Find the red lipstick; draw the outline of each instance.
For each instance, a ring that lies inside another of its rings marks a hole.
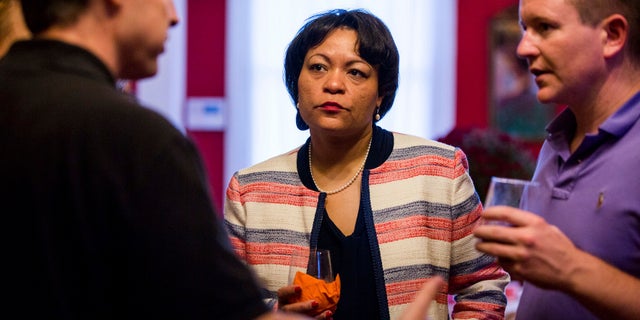
[[[341,105],[335,102],[326,102],[321,105],[320,104],[320,108],[326,111],[333,112],[337,112],[344,109]]]

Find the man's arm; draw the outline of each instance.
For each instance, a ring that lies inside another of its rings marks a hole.
[[[159,153],[150,158],[143,158],[147,169],[137,178],[139,182],[132,195],[136,207],[131,214],[128,272],[133,288],[128,293],[133,305],[164,318],[209,317],[223,319],[249,319],[258,317],[269,310],[264,303],[254,275],[238,258],[232,250],[228,237],[222,226],[222,221],[213,208],[203,168],[194,146],[181,136],[175,135],[172,141],[164,141]]]
[[[556,227],[547,223],[543,218],[532,213],[504,206],[498,206],[485,209],[482,217],[488,221],[505,221],[513,227],[486,224],[477,228],[474,233],[481,241],[475,246],[478,250],[497,257],[503,268],[509,272],[513,279],[527,281],[541,288],[562,291],[572,296],[586,308],[599,317],[610,319],[640,319],[640,307],[636,293],[640,292],[640,280],[624,272],[596,257],[579,249]]]
[[[566,285],[560,289],[575,297],[580,303],[596,315],[603,319],[640,319],[640,305],[638,295],[640,291],[640,280],[628,274],[598,258],[583,251],[576,249],[572,266],[567,268],[571,271]]]

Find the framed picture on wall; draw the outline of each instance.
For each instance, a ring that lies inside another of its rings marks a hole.
[[[491,19],[489,32],[490,48],[490,73],[491,77],[489,110],[490,126],[515,138],[527,141],[542,141],[546,135],[544,128],[552,119],[556,113],[556,107],[540,103],[536,98],[537,89],[533,76],[528,70],[528,62],[517,55],[517,47],[522,34],[518,19],[517,5],[513,5],[502,10]]]

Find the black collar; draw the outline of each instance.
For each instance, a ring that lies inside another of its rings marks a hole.
[[[365,170],[369,170],[378,167],[386,161],[392,152],[394,143],[393,134],[390,132],[375,125],[373,128],[371,148],[365,164]],[[302,183],[309,189],[318,191],[315,186],[311,177],[308,156],[308,150],[310,142],[310,138],[308,138],[304,145],[302,145],[297,154],[297,170]]]
[[[2,61],[8,63],[13,66],[20,66],[21,72],[32,69],[47,70],[70,73],[108,83],[115,86],[115,79],[107,67],[100,59],[90,52],[80,47],[60,41],[48,39],[34,39],[21,41],[14,43]]]

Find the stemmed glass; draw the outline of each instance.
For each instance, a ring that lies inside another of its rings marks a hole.
[[[516,208],[521,208],[521,201],[524,196],[534,188],[537,187],[537,183],[526,180],[498,177],[492,177],[485,201],[484,206],[487,207],[499,205],[510,206]],[[490,222],[493,224],[504,224],[499,222]]]
[[[289,277],[289,283],[293,283],[293,280],[297,271],[305,272],[303,268],[306,268],[306,273],[316,278],[321,279],[328,283],[333,281],[334,279],[331,262],[330,250],[321,249],[311,249],[308,256],[299,251],[294,251],[291,258]]]
[[[486,207],[500,205],[504,205],[522,209],[521,201],[528,192],[532,192],[539,185],[533,181],[496,177],[492,177],[484,205]],[[519,281],[512,281],[507,288],[507,292],[512,292],[512,296],[509,299],[506,307],[507,313],[513,313],[517,308],[522,290],[522,283]],[[511,226],[508,223],[500,221],[486,221],[483,223],[494,225]]]
[[[332,269],[331,258],[329,250],[322,250],[318,249],[316,250],[311,250],[309,258],[308,268],[307,273],[319,279],[321,279],[328,283],[334,280]]]

